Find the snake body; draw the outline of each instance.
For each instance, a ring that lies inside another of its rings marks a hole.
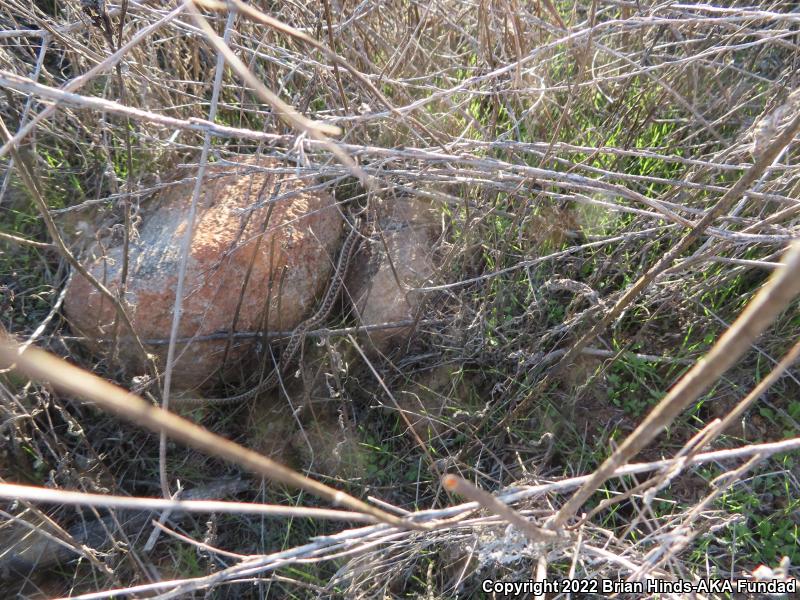
[[[278,382],[279,376],[287,371],[303,343],[306,333],[324,323],[330,314],[340,291],[343,286],[348,267],[361,239],[361,235],[357,220],[351,223],[348,219],[346,225],[349,231],[342,245],[331,280],[319,306],[312,316],[300,323],[293,331],[288,344],[283,351],[276,367],[271,371],[270,375],[248,391],[233,396],[214,398],[175,398],[173,402],[186,405],[221,405],[245,402],[268,390],[272,389]]]

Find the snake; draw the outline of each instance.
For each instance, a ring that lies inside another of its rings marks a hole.
[[[356,216],[353,222],[345,218],[349,231],[341,247],[330,282],[318,307],[313,315],[303,321],[293,330],[288,344],[281,354],[280,360],[269,376],[258,383],[255,387],[236,395],[226,397],[208,398],[183,398],[177,397],[173,399],[173,403],[185,405],[224,405],[245,402],[268,390],[272,389],[278,383],[279,377],[287,371],[301,347],[307,332],[316,328],[325,322],[330,314],[344,282],[349,265],[362,237],[360,230],[359,220]]]

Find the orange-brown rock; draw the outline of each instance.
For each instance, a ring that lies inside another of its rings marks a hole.
[[[381,234],[373,236],[369,242],[362,245],[348,274],[347,281],[347,291],[362,325],[377,325],[415,319],[417,310],[422,300],[422,295],[415,289],[424,285],[434,272],[433,245],[435,234],[435,218],[429,204],[415,199],[394,199],[380,203],[378,223]],[[407,338],[413,328],[409,325],[405,327],[370,331],[369,336],[374,347],[381,351],[387,351]]]
[[[202,189],[186,274],[179,337],[190,337],[230,331],[291,330],[313,311],[317,297],[325,290],[342,229],[341,217],[331,197],[322,191],[306,189],[313,181],[297,177],[291,166],[271,159],[241,156],[234,165],[209,167]],[[167,188],[160,193],[158,208],[146,217],[137,237],[131,243],[125,302],[137,334],[144,340],[169,338],[179,269],[181,241],[186,230],[194,183],[188,182]],[[237,340],[227,353],[225,339],[179,344],[173,375],[176,389],[189,390],[217,381],[216,375],[239,363],[255,349],[255,342]],[[65,310],[72,327],[86,336],[92,351],[108,350],[114,319],[114,308],[83,277],[75,276],[66,294]],[[110,247],[104,256],[97,256],[87,265],[92,274],[115,292],[119,287],[122,265],[122,246]],[[123,363],[141,369],[142,363],[127,331],[120,325],[120,355]],[[148,350],[156,355],[163,369],[167,345],[146,345]]]

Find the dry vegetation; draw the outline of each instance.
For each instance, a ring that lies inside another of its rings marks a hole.
[[[393,0],[297,2],[40,0],[0,0],[0,325],[4,330],[0,365],[0,595],[11,598],[484,597],[482,579],[740,580],[764,564],[775,578],[798,577],[800,512],[800,374],[792,365],[799,351],[800,245],[779,265],[800,230],[796,133],[800,129],[799,14],[791,2],[730,3],[720,6],[625,1]],[[441,216],[436,276],[427,283],[414,337],[394,353],[368,359],[344,302],[328,330],[311,333],[301,370],[309,392],[286,388],[268,403],[192,410],[184,419],[159,412],[163,389],[158,381],[126,377],[114,358],[90,356],[61,314],[62,289],[91,241],[134,237],[149,200],[182,164],[193,170],[241,152],[275,156],[322,177],[339,199],[418,198],[432,204]],[[30,351],[20,355],[18,344],[62,357],[82,370]],[[159,430],[171,440],[159,457]],[[295,472],[240,447],[255,448]],[[180,505],[160,497],[182,490]]]

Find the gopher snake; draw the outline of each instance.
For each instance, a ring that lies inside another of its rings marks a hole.
[[[277,383],[280,375],[286,372],[303,343],[306,333],[322,324],[329,316],[340,291],[344,283],[345,276],[353,255],[361,238],[359,221],[356,217],[353,222],[346,218],[346,226],[350,229],[342,245],[330,283],[318,308],[313,315],[298,325],[293,331],[288,344],[282,353],[277,365],[267,378],[263,380],[253,388],[240,394],[228,397],[210,398],[175,398],[173,402],[186,405],[220,405],[237,403],[249,400],[261,393],[273,388]]]

